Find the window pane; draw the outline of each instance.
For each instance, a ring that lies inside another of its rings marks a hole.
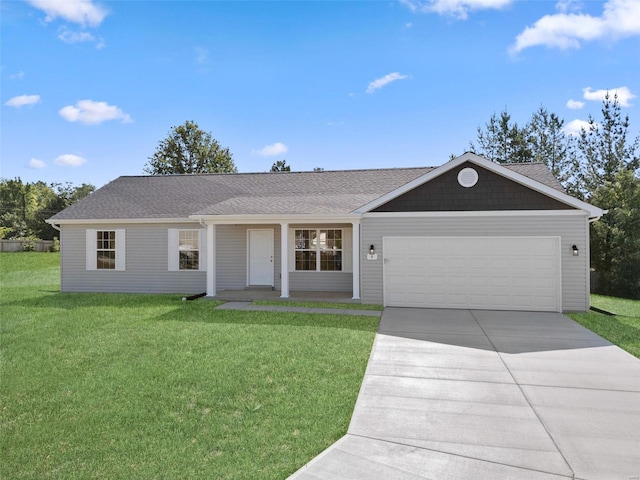
[[[97,269],[115,269],[115,251],[97,251]]]
[[[317,256],[315,251],[296,251],[295,254],[295,270],[303,270],[301,271],[310,270],[316,271],[316,260]]]
[[[179,260],[180,265],[179,266],[180,270],[199,270],[199,251],[180,251],[180,255]]]
[[[342,251],[323,251],[320,255],[320,271],[342,271]]]
[[[180,250],[199,250],[199,231],[195,230],[186,230],[179,232],[179,246]]]

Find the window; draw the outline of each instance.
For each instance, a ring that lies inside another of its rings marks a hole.
[[[295,271],[342,271],[342,259],[343,255],[342,236],[342,229],[295,229]]]
[[[168,271],[197,271],[204,270],[206,265],[205,259],[206,231],[203,229],[180,229],[170,228],[168,231]]]
[[[179,270],[199,270],[200,232],[199,230],[179,230],[179,244],[178,248],[179,252]]]
[[[86,270],[112,270],[121,271],[125,270],[125,229],[104,230],[86,229]]]
[[[115,270],[116,266],[116,231],[97,231],[96,268],[99,269],[104,269]]]

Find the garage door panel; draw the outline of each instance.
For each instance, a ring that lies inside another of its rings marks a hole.
[[[560,242],[558,237],[385,237],[383,241],[385,305],[444,308],[523,309],[529,310],[560,311]]]

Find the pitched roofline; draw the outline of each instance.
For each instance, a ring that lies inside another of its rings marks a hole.
[[[91,219],[55,219],[52,216],[44,221],[51,225],[80,224],[133,224],[184,223],[193,223],[195,219],[184,217],[186,218],[178,217],[154,218],[145,217],[141,218],[113,218]]]
[[[417,187],[426,183],[466,162],[473,163],[490,171],[528,187],[545,195],[575,208],[588,212],[590,218],[598,218],[608,212],[595,206],[577,199],[565,193],[543,184],[526,176],[511,170],[471,152],[467,152],[462,155],[400,187],[357,209],[353,213],[366,213],[400,196]]]

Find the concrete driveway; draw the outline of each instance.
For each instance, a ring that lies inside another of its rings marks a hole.
[[[386,308],[384,312],[347,435],[289,478],[298,480],[337,479],[560,479],[564,478],[640,480],[640,361],[561,314],[520,312]]]

